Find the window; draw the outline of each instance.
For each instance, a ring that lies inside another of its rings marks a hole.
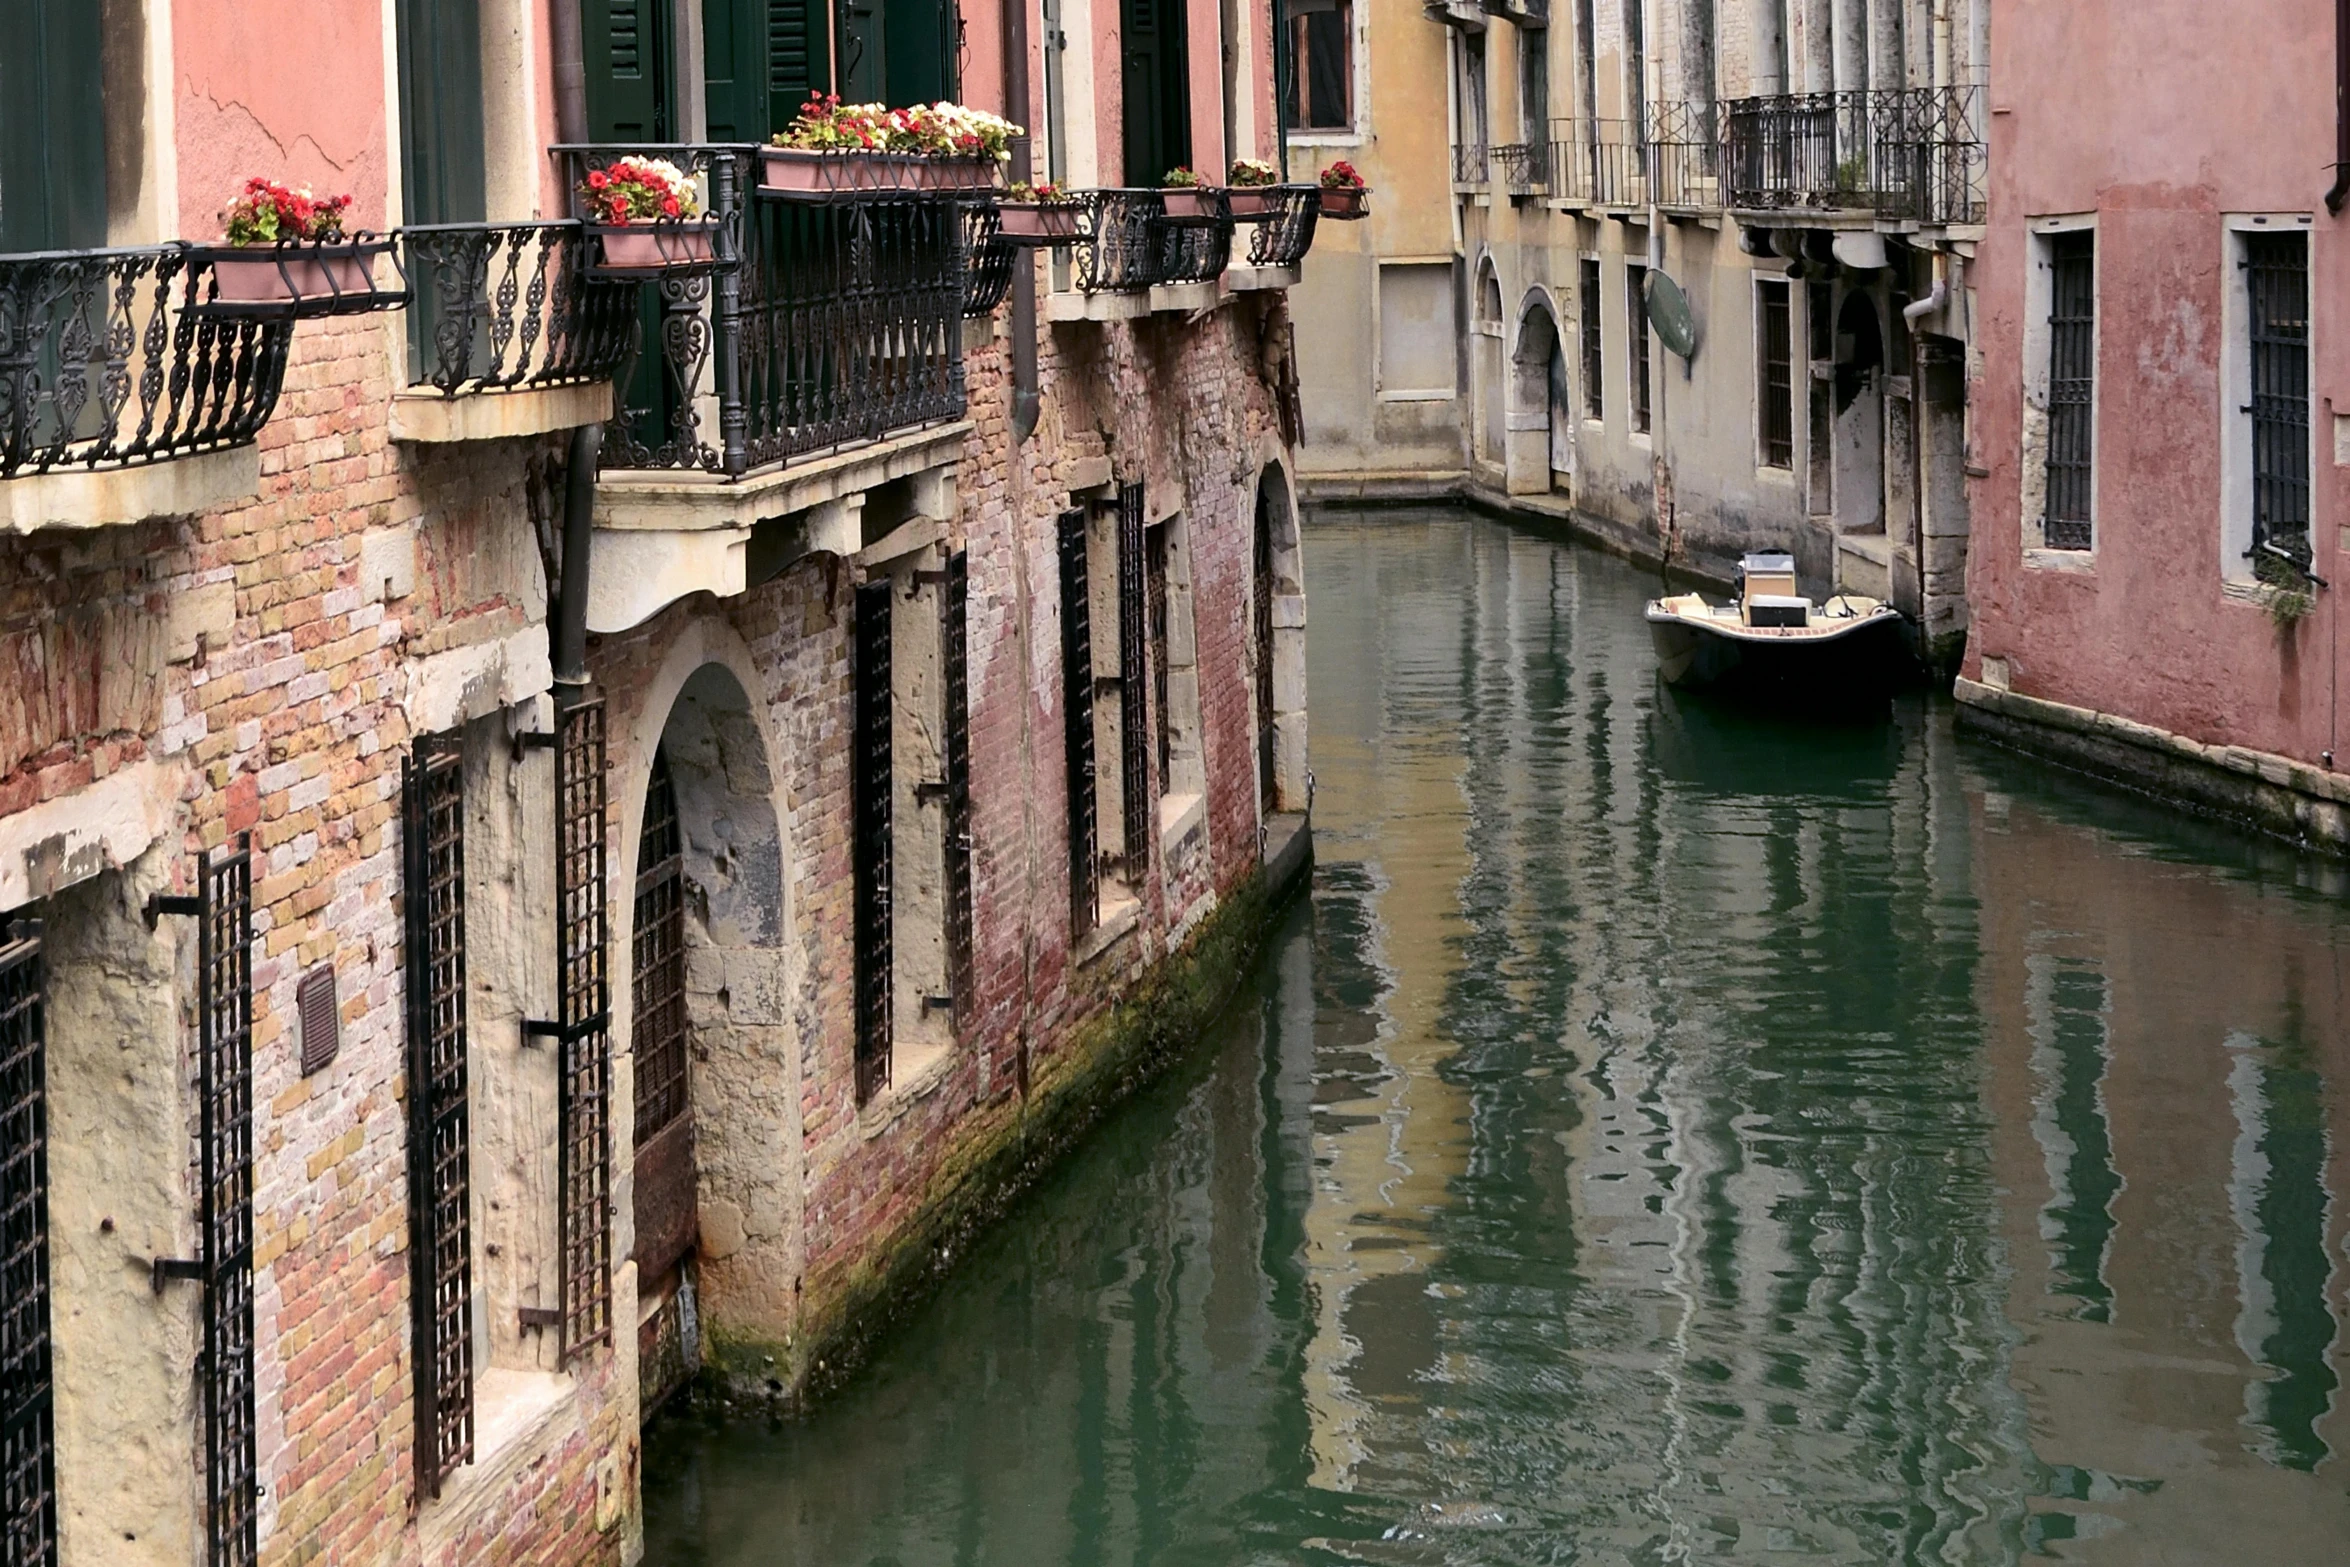
[[[851,728],[853,809],[853,920],[856,1094],[861,1105],[874,1097],[889,1084],[895,1014],[891,941],[894,929],[892,889],[894,788],[892,746],[894,728],[891,695],[892,614],[890,582],[886,577],[858,585],[854,597],[853,707]]]
[[[1761,279],[1755,283],[1759,318],[1759,405],[1762,466],[1792,470],[1794,453],[1793,356],[1790,285],[1782,279]]]
[[[1125,185],[1154,185],[1166,171],[1192,163],[1186,6],[1172,0],[1122,0],[1118,8],[1123,69],[1122,149]],[[944,10],[950,20],[958,13],[950,6]]]
[[[1455,146],[1483,150],[1489,142],[1486,79],[1486,39],[1483,33],[1456,33],[1460,73],[1458,88],[1458,123],[1456,127]],[[1471,178],[1456,169],[1456,178]]]
[[[1301,130],[1349,130],[1353,129],[1352,0],[1292,0],[1287,9],[1290,30],[1288,86],[1289,94],[1285,115],[1289,128]]]
[[[1146,617],[1152,689],[1151,703],[1156,744],[1158,797],[1164,799],[1171,791],[1173,774],[1172,757],[1173,732],[1170,687],[1168,577],[1169,528],[1163,523],[1147,529]]]
[[[1547,155],[1549,87],[1548,29],[1520,30],[1518,35],[1520,138],[1538,159]]]
[[[1580,262],[1580,320],[1584,389],[1584,415],[1589,421],[1604,420],[1601,278],[1601,262],[1595,257],[1584,257]]]
[[[1643,0],[1624,0],[1623,16],[1626,41],[1625,96],[1628,139],[1636,146],[1645,146],[1647,137],[1646,114],[1647,95]]]
[[[9,1514],[0,1523],[0,1558],[12,1563],[53,1563],[57,1547],[57,1521],[50,1297],[46,994],[39,926],[0,917],[0,1424],[7,1434],[0,1450],[0,1482],[4,1482]]]
[[[1069,839],[1073,934],[1080,939],[1101,923],[1112,906],[1131,902],[1149,861],[1151,827],[1158,801],[1149,776],[1155,744],[1150,725],[1151,673],[1143,486],[1121,486],[1117,501],[1063,514],[1060,526],[1064,691],[1070,820]]]
[[[1577,103],[1574,112],[1587,123],[1598,118],[1595,34],[1594,0],[1576,0],[1575,34]]]
[[[1083,508],[1063,513],[1059,520],[1059,550],[1069,866],[1073,937],[1081,939],[1095,927],[1099,918],[1098,802],[1095,746],[1097,725],[1095,717],[1088,518]]]
[[[101,248],[108,242],[107,150],[102,102],[106,65],[100,6],[89,0],[31,0],[9,9],[8,46],[0,51],[0,196],[0,253]]]
[[[2311,563],[2310,403],[2308,245],[2306,233],[2245,233],[2242,259],[2249,307],[2249,397],[2246,404],[2251,426],[2252,546],[2254,557],[2283,557],[2306,569]]]
[[[1835,323],[1833,312],[1834,289],[1830,283],[1807,283],[1805,294],[1809,351],[1807,450],[1810,514],[1827,515],[1833,512]]]
[[[1633,430],[1646,434],[1651,428],[1651,368],[1649,319],[1645,292],[1648,270],[1644,265],[1628,265],[1626,269],[1629,345],[1630,385]]]
[[[1146,618],[1152,729],[1156,739],[1158,822],[1162,839],[1180,823],[1206,791],[1200,734],[1199,687],[1187,518],[1177,512],[1147,528]],[[1176,856],[1168,855],[1169,877],[1177,875]]]
[[[1449,261],[1380,263],[1378,274],[1378,384],[1381,397],[1393,399],[1442,399],[1455,395],[1458,365],[1454,333],[1453,268]]]
[[[2092,545],[2094,371],[2096,339],[2093,231],[2080,230],[2054,235],[2046,246],[2050,271],[2045,489],[2043,543],[2053,549],[2086,550]]]

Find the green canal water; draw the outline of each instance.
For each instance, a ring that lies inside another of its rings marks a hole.
[[[2339,873],[1955,737],[1946,704],[1911,698],[1875,728],[1763,723],[1660,690],[1638,612],[1654,581],[1622,563],[1455,513],[1317,517],[1306,532],[1318,868],[1231,1012],[1188,1066],[1117,1113],[813,1419],[786,1425],[683,1413],[655,1427],[646,1457],[647,1561],[654,1567],[1795,1562],[2350,1562],[2350,894]]]

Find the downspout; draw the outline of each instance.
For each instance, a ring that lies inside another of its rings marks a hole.
[[[1015,445],[1024,443],[1035,430],[1040,415],[1034,258],[1024,251],[1016,260],[1011,290],[1012,431]],[[1016,114],[1023,125],[1031,116],[1028,13],[1029,0],[1001,0],[1006,119]],[[1032,180],[1032,138],[1024,132],[1009,142],[1009,177],[1014,183]]]
[[[1926,534],[1928,461],[1925,442],[1926,412],[1925,356],[1919,328],[1924,320],[1942,310],[1950,299],[1949,256],[1937,250],[1933,258],[1934,281],[1927,297],[1905,306],[1902,313],[1911,346],[1911,370],[1913,545],[1917,590],[1919,651],[1922,663],[1931,663],[1926,629],[1930,622],[1926,592],[1928,548]]]
[[[599,423],[576,426],[570,433],[566,463],[559,586],[552,583],[551,629],[552,663],[558,706],[567,706],[585,697],[588,681],[585,621],[589,588],[595,482],[603,430]],[[558,141],[575,145],[589,141],[585,75],[579,0],[556,0],[551,7],[550,39]]]
[[[2326,194],[2325,203],[2330,216],[2341,216],[2346,201],[2350,201],[2350,0],[2336,0],[2336,62],[2337,140],[2334,184]]]

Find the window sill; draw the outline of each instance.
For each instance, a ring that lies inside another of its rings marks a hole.
[[[939,1041],[916,1053],[905,1064],[904,1072],[897,1071],[894,1061],[891,1085],[859,1110],[857,1124],[861,1140],[869,1140],[884,1133],[915,1104],[937,1091],[947,1078],[956,1057],[951,1041]]]
[[[475,1385],[475,1458],[443,1482],[442,1495],[423,1503],[419,1521],[427,1560],[438,1556],[510,1503],[512,1489],[524,1472],[543,1463],[552,1445],[570,1426],[578,1404],[576,1379],[567,1374],[495,1367],[478,1374]]]
[[[1292,128],[1286,134],[1286,143],[1291,146],[1314,146],[1319,147],[1360,146],[1365,138],[1360,128],[1337,128],[1306,130]]]
[[[1071,961],[1080,967],[1092,964],[1138,928],[1141,909],[1140,900],[1130,896],[1113,903],[1105,899],[1096,926],[1077,946]]]
[[[2042,546],[2027,546],[2023,553],[2023,564],[2027,570],[2062,572],[2077,575],[2094,575],[2096,564],[2094,550],[2077,550],[2059,549]]]
[[[1163,797],[1159,802],[1158,814],[1161,843],[1164,850],[1172,850],[1204,821],[1204,795],[1194,792]]]

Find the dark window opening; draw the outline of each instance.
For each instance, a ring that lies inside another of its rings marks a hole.
[[[2095,361],[2094,235],[2089,230],[2056,235],[2050,244],[2051,294],[2044,542],[2050,548],[2084,550],[2092,545],[2093,461],[2093,402]]]
[[[1757,283],[1761,321],[1761,440],[1763,465],[1792,470],[1794,452],[1793,357],[1790,289],[1784,281],[1769,280]]]
[[[1601,280],[1601,263],[1595,258],[1583,258],[1580,263],[1580,325],[1584,388],[1584,412],[1587,419],[1598,421],[1604,418]]]
[[[0,1485],[5,1487],[5,1511],[0,1513],[0,1559],[14,1567],[45,1567],[57,1559],[57,1526],[48,1211],[45,970],[39,926],[0,919]]]
[[[1151,781],[1152,742],[1150,704],[1151,657],[1148,638],[1144,485],[1139,482],[1120,487],[1117,523],[1117,557],[1121,707],[1123,842],[1126,877],[1138,893],[1149,866],[1156,800]]]
[[[1059,517],[1059,545],[1063,690],[1067,779],[1069,872],[1073,936],[1081,938],[1095,928],[1099,918],[1098,802],[1096,771],[1093,657],[1086,513],[1073,509]]]
[[[854,841],[854,977],[856,1000],[856,1092],[862,1104],[889,1085],[894,1030],[893,921],[894,808],[891,583],[885,579],[858,585],[854,602],[854,709],[852,726]]]
[[[683,846],[674,787],[665,749],[656,747],[639,838],[632,927],[633,1018],[632,1045],[635,1061],[635,1104],[634,1145],[639,1149],[687,1111],[689,1098],[685,984],[686,951]]]
[[[1347,130],[1353,126],[1352,16],[1350,0],[1294,0],[1286,7],[1290,30],[1287,119],[1291,128],[1302,130]]]
[[[1628,265],[1626,269],[1632,426],[1636,432],[1647,433],[1651,428],[1651,371],[1649,315],[1645,292],[1648,269],[1641,265]]]

